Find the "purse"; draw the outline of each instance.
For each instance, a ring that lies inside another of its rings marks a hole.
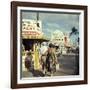
[[[56,71],[60,70],[60,65],[58,64],[56,64]]]

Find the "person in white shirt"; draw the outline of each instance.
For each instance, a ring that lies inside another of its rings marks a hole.
[[[40,59],[42,67],[42,70],[45,75],[46,71],[46,63],[47,51],[48,49],[45,42],[43,42],[41,48],[40,49],[40,53],[41,59]]]

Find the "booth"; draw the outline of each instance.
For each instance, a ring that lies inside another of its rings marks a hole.
[[[22,20],[22,35],[21,33],[22,37],[22,44],[24,45],[25,49],[26,50],[30,51],[30,49],[33,53],[34,68],[36,70],[40,70],[41,66],[40,65],[39,55],[40,57],[39,53],[39,49],[41,45],[42,42],[46,42],[49,41],[45,36],[43,32],[42,31],[41,26],[42,28],[41,23],[41,21],[37,21],[39,22],[32,20],[24,20],[26,19]],[[37,25],[38,22],[38,27]]]

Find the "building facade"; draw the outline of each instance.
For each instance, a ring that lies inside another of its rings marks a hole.
[[[60,53],[65,54],[67,53],[67,47],[70,47],[71,45],[69,35],[66,33],[61,32],[60,30],[58,30],[54,31],[51,35],[51,39],[50,42],[57,46],[59,46],[60,52]]]
[[[22,19],[22,35],[21,33],[22,37],[22,43],[23,45],[21,46],[25,47],[25,51],[28,51],[26,50],[31,51],[33,52],[32,56],[33,54],[34,69],[36,70],[39,70],[40,68],[39,53],[37,47],[39,47],[39,45],[41,42],[42,41],[43,43],[43,35],[44,33],[42,31],[42,22],[41,21],[26,19]],[[23,61],[22,69],[25,70],[24,60],[26,60],[24,58],[26,57],[22,56],[23,60],[22,63]]]

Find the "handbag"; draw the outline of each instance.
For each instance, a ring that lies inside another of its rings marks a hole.
[[[60,70],[60,68],[59,64],[56,64],[56,71]]]

